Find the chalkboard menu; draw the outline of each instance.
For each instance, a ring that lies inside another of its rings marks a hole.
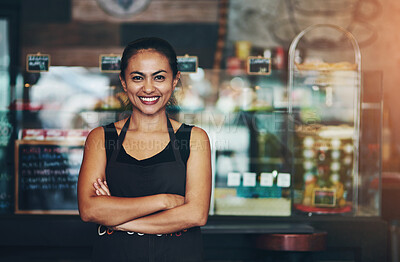
[[[29,72],[45,72],[49,71],[50,63],[50,55],[44,54],[29,54],[27,55],[26,64],[26,71]]]
[[[120,70],[121,57],[120,56],[112,55],[100,55],[99,62],[99,64],[101,72],[107,72],[112,73],[119,72]]]
[[[16,186],[15,209],[15,213],[43,214],[78,214],[77,195],[77,184],[79,171],[83,155],[83,146],[84,142],[78,141],[67,141],[63,142],[55,141],[31,141],[17,140],[15,154]]]

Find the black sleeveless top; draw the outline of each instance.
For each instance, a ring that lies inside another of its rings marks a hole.
[[[170,142],[162,151],[152,157],[141,160],[138,160],[128,154],[122,146],[121,151],[118,155],[116,159],[120,162],[129,164],[133,164],[141,166],[149,166],[160,163],[174,161],[174,156],[172,148]],[[188,125],[183,123],[175,133],[177,148],[179,149],[183,163],[186,165],[190,154],[190,143],[191,131],[194,126]],[[113,122],[109,124],[104,126],[103,127],[105,135],[105,146],[107,159],[107,163],[109,163],[113,151],[116,147],[118,137],[118,133]]]
[[[164,193],[171,194],[185,195],[186,177],[186,165],[190,152],[190,136],[192,127],[184,124],[174,133],[171,123],[167,120],[170,142],[161,152],[149,158],[142,160],[138,160],[126,153],[122,145],[129,126],[130,117],[125,124],[119,135],[116,130],[114,124],[104,126],[107,159],[106,178],[111,195],[119,197],[137,197]],[[93,250],[92,261],[101,262],[106,261],[131,262],[135,261],[146,262],[202,262],[203,253],[201,231],[198,226],[173,233],[153,235],[136,232],[113,231],[99,224]]]

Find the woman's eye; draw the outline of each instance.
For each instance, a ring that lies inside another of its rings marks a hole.
[[[166,78],[162,75],[157,75],[157,77],[156,75],[154,79],[158,81],[161,81],[165,79]]]
[[[140,76],[133,76],[132,79],[134,81],[138,81],[142,80],[142,77]]]

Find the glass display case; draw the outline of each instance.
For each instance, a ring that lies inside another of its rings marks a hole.
[[[196,125],[206,130],[210,138],[212,150],[213,178],[213,188],[210,215],[219,216],[298,216],[320,214],[362,216],[378,216],[380,212],[380,141],[382,98],[382,90],[379,72],[362,72],[360,57],[354,41],[349,34],[330,26],[318,26],[298,37],[290,52],[289,71],[273,69],[270,75],[250,75],[244,70],[215,70],[199,68],[196,73],[182,75],[180,86],[174,91],[179,106],[168,108],[170,115],[178,121]],[[91,129],[126,117],[130,114],[126,106],[126,98],[120,85],[117,73],[105,73],[96,68],[51,66],[49,72],[35,73],[23,73],[13,95],[13,101],[6,106],[10,113],[16,136],[12,144],[44,146],[43,150],[50,150],[50,146],[58,145],[65,150],[66,145],[82,147],[84,139]],[[75,165],[60,168],[65,177],[55,182],[64,189],[68,200],[75,191],[78,172]],[[327,34],[328,29],[344,35],[346,47],[329,46],[333,40],[320,38]],[[74,150],[73,154],[53,156],[68,163],[80,161],[82,151]],[[47,190],[51,185],[41,186],[21,188],[27,194],[35,194],[35,190]],[[31,159],[31,151],[26,153],[16,148],[19,159]],[[59,160],[52,160],[47,165],[60,165]],[[314,36],[314,43],[307,38],[306,33]],[[309,33],[315,29],[322,30],[317,33]],[[7,183],[8,192],[14,191]],[[20,167],[17,162],[15,175]],[[8,199],[12,206],[15,199]],[[362,93],[370,94],[374,93],[363,98]]]
[[[374,134],[373,146],[380,146],[380,128],[376,125],[369,130],[365,129],[367,123],[361,123],[363,113],[362,90],[361,54],[356,40],[348,31],[335,25],[325,24],[317,24],[303,30],[293,41],[289,49],[288,110],[291,119],[289,127],[292,131],[291,148],[294,160],[293,173],[294,180],[293,187],[293,209],[296,213],[315,214],[336,214],[379,215],[379,206],[376,202],[379,198],[379,190],[374,183],[380,180],[380,157],[376,157],[370,161],[370,172],[360,172],[360,152],[371,145],[361,144],[362,130]],[[376,114],[380,115],[382,107],[381,100],[377,99],[375,105]],[[368,194],[362,194],[367,189]]]

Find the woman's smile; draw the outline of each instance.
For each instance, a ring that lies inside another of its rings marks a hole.
[[[151,105],[156,104],[159,100],[160,96],[150,96],[152,97],[139,96],[140,99],[143,104],[147,105]]]

